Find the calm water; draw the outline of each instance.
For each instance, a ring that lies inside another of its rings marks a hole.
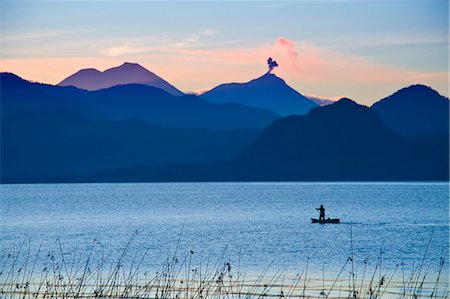
[[[17,251],[24,239],[31,238],[31,252],[35,253],[42,241],[42,257],[38,261],[38,267],[48,262],[47,254],[60,254],[56,239],[61,240],[62,248],[67,260],[71,259],[76,250],[76,260],[85,258],[94,238],[101,242],[95,245],[94,256],[102,254],[112,261],[117,259],[134,231],[139,231],[129,250],[129,260],[149,250],[143,268],[154,272],[177,247],[179,255],[183,256],[190,250],[194,250],[194,260],[217,260],[224,251],[234,264],[240,263],[241,268],[257,272],[272,264],[271,269],[295,273],[303,270],[308,256],[311,271],[321,273],[323,267],[332,272],[341,269],[351,252],[351,230],[353,235],[353,249],[355,263],[360,266],[366,257],[370,267],[375,265],[381,253],[383,270],[393,270],[397,264],[404,263],[405,267],[417,265],[425,253],[431,236],[431,242],[427,255],[431,263],[430,272],[437,271],[440,257],[448,258],[449,242],[449,187],[447,183],[160,183],[154,184],[61,184],[39,185],[1,185],[1,230],[0,243],[3,255]],[[328,217],[341,218],[342,224],[336,225],[310,224],[310,218],[319,216],[315,208],[321,204],[325,206]]]

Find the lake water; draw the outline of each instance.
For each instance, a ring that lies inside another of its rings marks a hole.
[[[17,252],[24,240],[23,255],[30,249],[31,255],[36,254],[42,242],[37,266],[42,267],[49,262],[48,255],[60,256],[59,239],[63,253],[69,261],[76,254],[75,262],[86,259],[95,238],[94,258],[102,255],[112,262],[118,259],[133,233],[138,232],[127,253],[128,262],[148,251],[142,266],[148,272],[157,271],[166,258],[176,250],[181,257],[192,250],[193,263],[218,259],[224,254],[234,264],[247,271],[257,273],[270,265],[270,271],[284,270],[289,273],[298,273],[304,269],[308,257],[310,271],[320,276],[321,271],[334,273],[342,268],[353,251],[355,266],[361,268],[364,260],[373,268],[381,258],[383,271],[392,271],[400,264],[407,268],[419,264],[425,253],[430,266],[429,273],[436,273],[441,255],[447,260],[449,249],[449,183],[150,183],[146,184],[53,184],[31,185],[1,185],[1,232],[0,241],[3,261],[6,254]],[[320,204],[325,205],[327,217],[340,218],[343,223],[322,225],[310,223],[310,218],[317,218]]]

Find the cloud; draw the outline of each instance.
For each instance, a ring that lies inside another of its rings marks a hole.
[[[377,63],[364,57],[321,47],[313,44],[291,40],[282,36],[273,41],[252,47],[235,47],[227,45],[217,49],[199,47],[195,44],[179,47],[172,45],[168,39],[163,42],[159,40],[157,45],[146,40],[141,43],[137,40],[119,46],[106,48],[102,52],[103,56],[81,57],[38,57],[26,59],[14,59],[0,58],[0,69],[13,72],[26,78],[43,82],[57,83],[69,75],[83,68],[93,67],[102,70],[119,65],[128,59],[127,55],[133,55],[132,60],[136,61],[165,79],[182,90],[200,92],[226,82],[245,82],[264,74],[267,70],[266,62],[268,57],[274,58],[280,65],[274,72],[292,87],[305,94],[316,94],[326,98],[333,98],[337,95],[344,95],[365,104],[369,104],[405,86],[417,83],[429,85],[448,97],[448,73],[410,69]],[[296,57],[297,64],[293,63],[293,57]]]
[[[275,72],[283,78],[293,87],[300,91],[310,94],[320,94],[331,99],[342,94],[366,104],[372,103],[402,87],[418,83],[430,85],[444,95],[448,95],[447,81],[449,76],[446,72],[424,71],[404,68],[377,63],[361,56],[332,50],[320,47],[314,44],[293,41],[289,39],[280,37],[272,43],[262,44],[256,47],[251,47],[212,49],[166,49],[166,53],[171,56],[171,60],[186,64],[193,63],[197,65],[191,72],[195,72],[194,77],[208,76],[208,80],[218,80],[217,83],[247,81],[264,72],[267,57],[271,57],[277,60],[280,66]],[[217,70],[211,70],[209,74],[203,71],[206,65]]]
[[[213,36],[217,34],[217,31],[216,31],[212,29],[207,29],[200,31],[183,38],[173,41],[171,44],[176,47],[191,47],[197,44],[204,39]]]
[[[150,49],[143,47],[131,47],[127,45],[122,46],[106,48],[101,51],[104,55],[111,57],[126,55],[131,54],[143,53],[149,51]]]
[[[113,57],[93,58],[95,57],[54,57],[50,58],[40,58],[18,59],[0,59],[0,71],[3,72],[5,71],[14,73],[26,80],[54,84],[58,83],[68,76],[81,69],[90,68],[95,68],[100,70],[104,70],[113,66],[117,66],[123,63],[123,60]]]
[[[203,39],[217,34],[217,30],[209,29],[203,30],[181,38],[176,38],[168,36],[151,36],[129,39],[121,45],[100,49],[101,54],[110,57],[120,56],[150,52],[161,52],[161,48],[183,48],[192,47],[198,44]]]
[[[415,81],[423,79],[445,81],[448,75],[444,72],[425,72],[395,67],[376,63],[360,56],[330,50],[306,43],[295,43],[285,38],[277,38],[273,44],[267,44],[251,48],[223,49],[214,50],[204,49],[168,49],[166,53],[188,57],[201,57],[205,64],[209,61],[214,63],[231,64],[245,68],[249,65],[260,66],[263,70],[267,57],[272,57],[278,61],[281,67],[276,71],[291,77],[295,77],[305,83],[326,83],[330,82],[337,83],[401,83],[410,80]],[[294,58],[301,62],[299,69],[289,62]]]
[[[212,36],[217,34],[217,31],[213,29],[208,29],[204,30],[200,32],[199,31],[199,35],[204,36]]]

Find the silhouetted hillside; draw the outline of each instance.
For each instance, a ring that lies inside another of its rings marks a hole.
[[[429,87],[422,85],[414,85],[409,87],[401,89],[390,96],[383,99],[373,105],[372,109],[379,115],[383,122],[399,134],[406,137],[412,137],[449,134],[449,101],[446,97],[439,95],[436,91]]]
[[[281,119],[273,112],[235,103],[211,103],[192,95],[176,97],[158,88],[137,84],[122,85],[96,91],[87,91],[72,87],[62,87],[28,82],[12,74],[2,73],[0,77],[1,139],[1,182],[96,181],[197,181],[260,180],[448,180],[449,145],[448,122],[448,100],[426,86],[413,86],[403,89],[369,108],[345,98],[328,106],[314,108],[306,115],[289,116]],[[281,93],[291,90],[282,80],[273,75],[268,74],[243,86],[260,91],[269,86],[283,86]],[[259,136],[257,128],[268,126]],[[236,90],[234,84],[224,89]],[[194,129],[202,127],[211,129]]]
[[[183,93],[160,77],[136,63],[130,63],[126,62],[120,66],[111,68],[101,72],[95,69],[85,69],[81,70],[61,81],[58,85],[63,86],[74,86],[82,89],[91,90],[97,90],[107,88],[118,85],[133,84],[143,84],[162,89],[171,94],[177,96],[183,95]]]
[[[448,135],[436,136],[432,138],[420,138],[413,140],[404,139],[388,128],[370,108],[359,105],[348,99],[342,99],[336,103],[328,106],[313,109],[308,115],[287,117],[277,120],[261,133],[255,141],[241,154],[232,159],[220,162],[199,164],[173,163],[149,166],[139,165],[131,167],[56,178],[40,178],[41,181],[105,182],[132,181],[281,181],[289,180],[300,181],[344,181],[427,180],[448,180]]]
[[[336,103],[328,106],[313,109],[307,116],[294,116],[281,119],[269,126],[247,150],[235,160],[237,164],[242,165],[250,171],[248,176],[253,176],[258,173],[265,173],[265,179],[324,180],[405,180],[428,179],[445,179],[448,175],[448,147],[434,148],[422,143],[415,144],[402,138],[389,129],[369,108],[359,105],[349,99],[342,99]]]
[[[311,108],[319,106],[316,103],[300,94],[285,83],[284,80],[273,74],[267,73],[261,77],[246,83],[234,83],[222,84],[203,94],[200,96],[207,100],[215,103],[234,102],[250,106],[268,109],[274,111],[278,114],[283,116],[296,114],[301,115],[308,113]]]
[[[29,82],[11,73],[0,73],[0,110],[2,116],[13,113],[19,110],[28,109],[68,109],[73,110],[85,116],[97,119],[102,118],[108,118],[105,114],[99,111],[87,103],[89,92],[84,91],[73,87],[61,87]]]
[[[91,92],[71,87],[54,86],[28,82],[12,74],[2,73],[0,77],[1,87],[1,105],[2,115],[25,109],[70,109],[90,118],[97,119],[124,120],[130,118],[138,118],[162,126],[176,126],[188,128],[201,127],[213,129],[226,129],[263,128],[279,117],[271,111],[246,106],[233,103],[218,104],[210,103],[198,97],[190,95],[176,97],[158,88],[144,85],[133,84],[116,86],[106,89]]]
[[[233,157],[244,149],[258,134],[260,130],[237,130],[215,131],[199,129],[164,128],[136,119],[130,119],[122,121],[116,121],[90,120],[71,110],[21,110],[1,118],[1,175],[3,182],[13,178],[33,178],[51,176],[63,176],[114,168],[129,167],[135,165],[148,165],[162,163],[196,163],[227,159]]]
[[[197,96],[191,95],[187,95],[179,97],[175,97],[167,93],[160,89],[142,85],[129,84],[91,92],[89,99],[89,103],[99,110],[105,112],[112,118],[116,120],[121,120],[134,117],[153,123],[164,126],[179,126],[187,128],[198,127],[203,127],[213,129],[263,128],[279,117],[272,111],[250,107],[234,103],[229,103],[217,104],[208,102]]]

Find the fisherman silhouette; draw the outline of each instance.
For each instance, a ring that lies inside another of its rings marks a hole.
[[[321,208],[317,208],[315,209],[320,211],[319,221],[320,220],[325,220],[325,209],[322,204],[320,207]]]

